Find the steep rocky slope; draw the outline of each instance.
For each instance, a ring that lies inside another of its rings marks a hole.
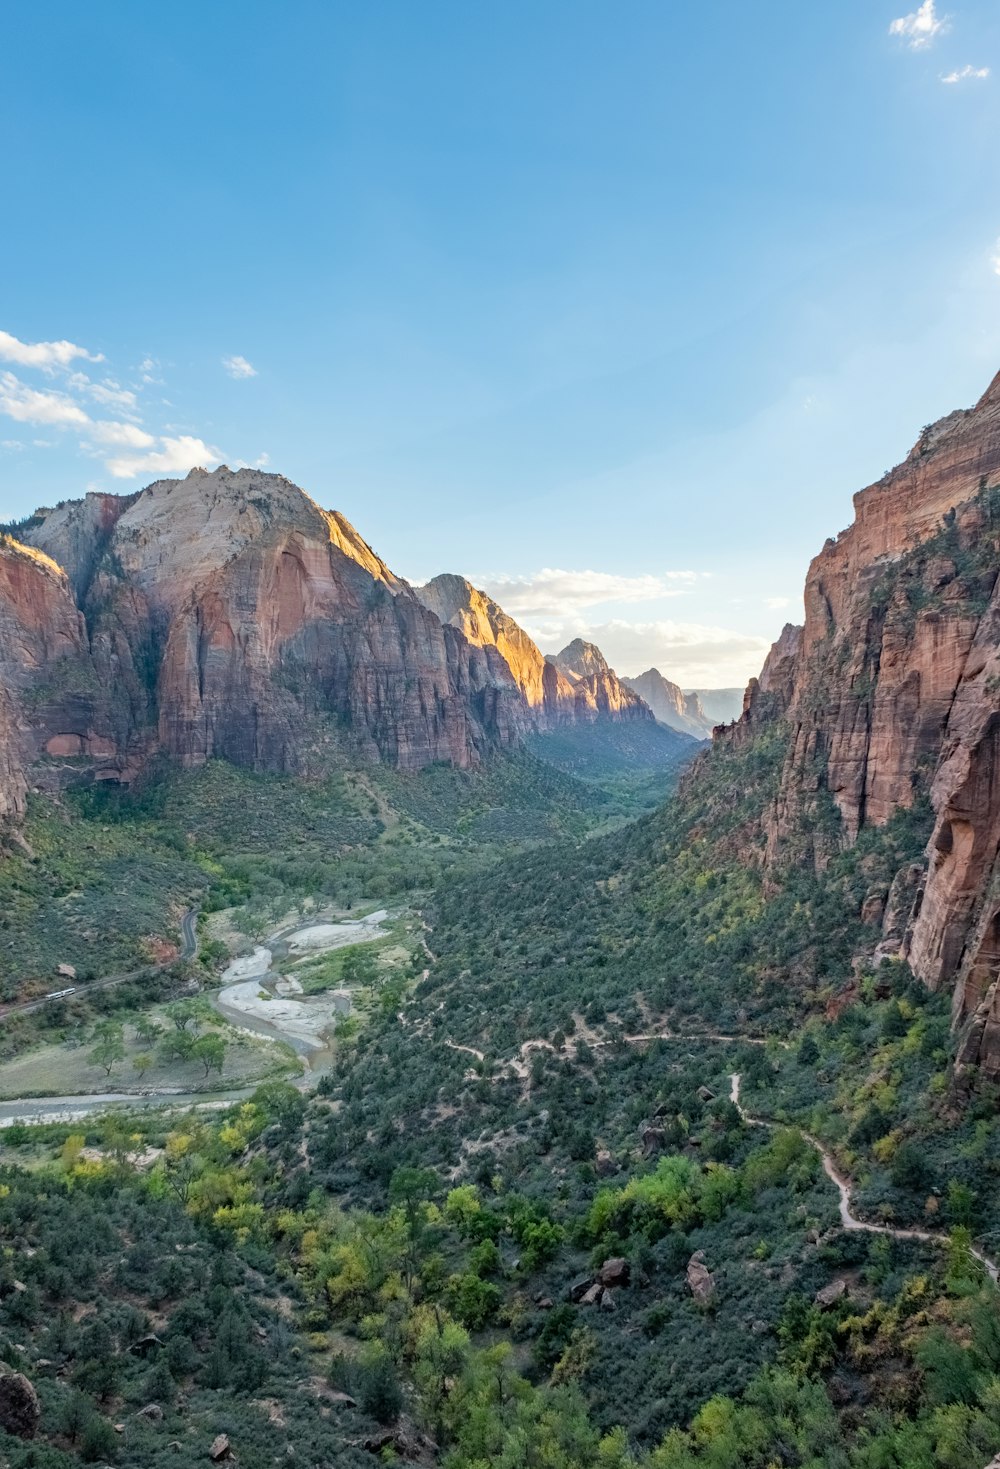
[[[684,694],[680,687],[664,677],[655,667],[633,678],[623,678],[624,684],[638,694],[652,709],[655,717],[663,724],[699,739],[710,738],[715,722],[707,714],[697,693]]]
[[[25,545],[6,539],[0,564],[0,628],[5,677],[0,709],[0,802],[8,816],[21,811],[27,768],[39,759],[88,761],[92,774],[127,778],[156,750],[190,766],[218,756],[251,769],[311,773],[341,750],[413,769],[440,760],[464,767],[476,765],[490,749],[513,746],[531,725],[520,691],[495,647],[478,647],[440,620],[386,567],[342,516],[322,509],[281,476],[224,468],[155,483],[133,497],[94,495],[38,513],[17,530]]]
[[[21,816],[31,768],[38,759],[53,767],[68,759],[87,756],[100,769],[115,753],[107,698],[90,653],[86,627],[65,572],[44,554],[0,536],[0,820]]]
[[[785,630],[762,675],[748,690],[743,718],[727,738],[739,745],[762,723],[780,717],[788,724],[790,739],[779,795],[766,825],[768,861],[774,865],[803,854],[822,866],[837,843],[852,844],[867,825],[882,826],[894,811],[930,796],[935,822],[926,868],[900,873],[891,893],[873,892],[864,906],[871,921],[885,926],[880,953],[902,952],[929,987],[953,986],[956,1021],[964,1026],[963,1062],[1000,1077],[1000,860],[1000,492],[1000,375],[976,405],[926,428],[905,462],[855,497],[855,521],[814,558],[805,586],[805,627]]]

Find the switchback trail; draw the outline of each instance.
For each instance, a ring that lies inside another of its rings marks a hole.
[[[852,1211],[850,1185],[838,1171],[830,1154],[816,1138],[801,1128],[795,1128],[820,1155],[824,1171],[838,1191],[840,1218],[844,1229],[884,1235],[894,1238],[936,1243],[940,1245],[949,1243],[948,1237],[941,1233],[874,1223],[857,1218]],[[740,1101],[741,1075],[736,1072],[730,1076],[731,1087],[730,1098],[744,1122],[751,1126],[766,1128],[794,1126],[769,1119],[753,1117],[745,1110]],[[983,1265],[994,1284],[998,1283],[999,1267],[975,1246],[969,1245],[970,1253]]]

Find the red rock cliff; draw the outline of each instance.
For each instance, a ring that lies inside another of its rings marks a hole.
[[[812,561],[805,588],[805,628],[786,631],[763,677],[749,688],[745,713],[731,738],[746,738],[755,720],[780,714],[790,726],[790,742],[778,798],[768,825],[768,856],[774,864],[787,857],[791,843],[806,843],[819,866],[828,854],[831,825],[820,816],[831,799],[840,814],[840,841],[851,844],[865,825],[879,825],[930,787],[935,817],[926,881],[915,917],[890,936],[928,986],[954,986],[956,1019],[963,1027],[963,1060],[1000,1076],[1000,861],[1000,495],[990,492],[1000,484],[1000,374],[974,408],[952,414],[925,430],[904,463],[855,497],[855,522]]]
[[[85,657],[109,691],[108,706],[120,768],[126,772],[156,746],[187,766],[218,756],[250,768],[304,773],[321,769],[335,747],[413,769],[441,759],[460,766],[476,765],[490,749],[512,745],[525,727],[523,701],[505,663],[492,649],[478,649],[436,617],[394,576],[341,515],[321,510],[308,496],[281,476],[224,468],[156,483],[134,497],[91,496],[39,514],[25,531],[34,545],[62,563],[80,601]]]

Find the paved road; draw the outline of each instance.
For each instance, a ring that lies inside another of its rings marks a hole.
[[[82,997],[97,990],[111,988],[137,978],[149,969],[162,970],[178,960],[170,960],[165,963],[147,966],[143,969],[106,977],[73,987],[75,995]],[[198,945],[196,927],[198,910],[190,907],[182,916],[180,925],[182,945],[177,959],[188,962],[196,957]],[[31,1013],[53,1003],[60,1003],[60,999],[50,995],[33,1000],[0,1006],[0,1022],[13,1015]]]

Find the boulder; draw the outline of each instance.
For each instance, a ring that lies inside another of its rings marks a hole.
[[[701,1305],[708,1305],[714,1297],[715,1291],[715,1280],[704,1262],[704,1252],[699,1250],[693,1254],[688,1263],[686,1272],[687,1284],[696,1301]]]
[[[641,1139],[643,1146],[644,1156],[648,1156],[663,1149],[666,1144],[666,1133],[664,1129],[655,1127],[647,1127],[641,1131]]]
[[[602,1265],[598,1273],[598,1279],[603,1286],[610,1288],[617,1288],[627,1286],[629,1282],[630,1274],[629,1262],[623,1257],[613,1257],[606,1260]]]
[[[697,1096],[702,1102],[707,1103],[715,1100],[716,1095],[711,1089],[704,1085],[698,1087]]]
[[[606,1288],[602,1290],[599,1302],[600,1309],[609,1312],[617,1309],[614,1298],[609,1290]]]
[[[214,1439],[208,1452],[209,1459],[217,1463],[233,1458],[230,1439],[226,1433],[220,1433]]]
[[[592,1284],[580,1299],[580,1304],[585,1305],[592,1305],[598,1303],[604,1291],[604,1288],[599,1281]]]
[[[33,1439],[37,1431],[41,1415],[40,1403],[33,1384],[23,1374],[15,1372],[4,1372],[0,1379],[0,1428],[13,1436],[25,1439]]]
[[[826,1286],[817,1291],[814,1297],[814,1303],[822,1309],[829,1309],[847,1294],[847,1281],[842,1278],[837,1278]]]
[[[135,1413],[136,1417],[152,1422],[159,1422],[163,1420],[165,1415],[162,1407],[156,1403],[149,1403]]]

